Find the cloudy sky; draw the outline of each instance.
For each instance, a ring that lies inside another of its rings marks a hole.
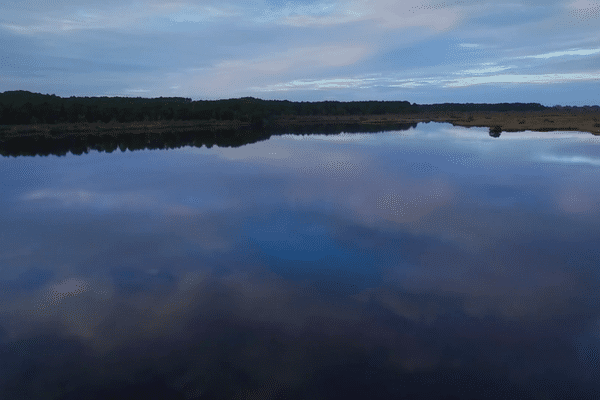
[[[411,0],[304,0],[291,2],[276,0],[217,1],[205,0],[106,0],[102,2],[86,0],[27,1],[5,0],[0,5],[0,91],[21,89],[64,96],[183,96],[195,99],[212,99],[251,96],[265,99],[314,100],[405,100],[421,103],[454,102],[537,102],[547,105],[573,105],[600,104],[598,85],[600,72],[600,1],[588,0],[565,1],[545,0],[465,1]]]

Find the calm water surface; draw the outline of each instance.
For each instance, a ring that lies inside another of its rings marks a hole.
[[[207,147],[40,157],[0,158],[0,397],[8,399],[145,398],[396,398],[427,399],[530,398],[535,399],[596,398],[600,395],[600,138],[581,133],[507,133],[492,139],[483,128],[468,129],[433,123],[405,131],[361,134],[282,136],[236,148]]]

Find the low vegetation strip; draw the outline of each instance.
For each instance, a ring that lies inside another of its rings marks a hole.
[[[0,92],[0,136],[31,135],[95,134],[103,132],[191,132],[195,130],[249,129],[290,129],[313,126],[368,125],[390,126],[423,122],[446,122],[460,126],[488,127],[505,131],[547,131],[574,130],[600,134],[600,106],[570,107],[546,107],[536,103],[466,104],[455,104],[451,103],[423,105],[403,101],[321,102],[296,102],[247,98],[210,101],[193,101],[187,98],[171,98],[73,97],[67,98],[24,91]]]
[[[501,131],[512,132],[529,130],[534,131],[580,131],[600,135],[600,112],[570,111],[537,111],[533,112],[443,113],[386,114],[382,115],[338,116],[323,115],[319,116],[284,116],[261,119],[259,123],[237,120],[171,120],[123,122],[90,122],[46,124],[40,123],[17,125],[0,125],[0,137],[29,136],[41,135],[58,137],[73,134],[95,135],[108,133],[117,134],[154,133],[208,131],[215,131],[237,129],[257,129],[283,131],[288,130],[292,131],[315,128],[322,128],[329,131],[338,127],[342,130],[348,126],[364,126],[369,132],[378,127],[381,130],[395,129],[395,125],[415,124],[421,122],[441,122],[450,123],[456,126],[493,128],[500,127]]]

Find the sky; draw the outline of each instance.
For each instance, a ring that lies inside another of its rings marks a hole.
[[[415,103],[468,102],[535,102],[547,105],[600,105],[600,92],[597,87],[600,74],[600,1],[586,0],[566,1],[544,0],[514,1],[340,0],[336,1],[306,0],[290,2],[275,0],[221,1],[201,0],[118,0],[95,1],[83,0],[30,1],[6,0],[0,3],[0,91],[21,90],[69,96],[189,97],[195,100],[245,97],[302,101],[405,100]]]

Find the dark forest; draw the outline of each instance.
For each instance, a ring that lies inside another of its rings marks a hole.
[[[76,97],[62,98],[55,95],[33,93],[26,91],[8,91],[0,94],[0,125],[75,123],[85,122],[92,123],[101,122],[108,123],[112,121],[122,123],[141,121],[198,120],[236,120],[261,126],[266,120],[283,116],[338,116],[361,115],[406,114],[437,112],[473,112],[542,111],[548,108],[536,103],[464,104],[445,103],[441,104],[421,105],[404,101],[364,101],[342,102],[333,101],[313,102],[293,102],[285,100],[263,100],[250,97],[210,101],[206,100],[193,101],[189,98],[171,97],[149,98],[107,97]]]

